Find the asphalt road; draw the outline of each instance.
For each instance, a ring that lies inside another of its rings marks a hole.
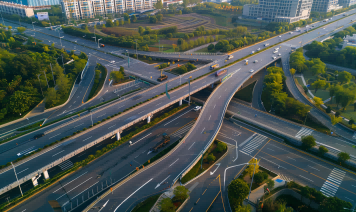
[[[51,207],[48,203],[49,200],[57,200],[62,205],[66,206],[67,211],[71,206],[76,209],[77,203],[82,206],[84,196],[84,205],[95,199],[98,193],[100,194],[103,182],[104,190],[107,190],[106,181],[108,181],[108,185],[123,178],[138,167],[168,146],[159,149],[157,153],[153,153],[147,154],[150,148],[162,139],[162,133],[167,133],[171,138],[170,144],[172,144],[188,131],[190,126],[194,123],[194,119],[200,114],[192,110],[192,105],[173,116],[165,120],[146,131],[136,136],[132,140],[133,146],[123,145],[103,156],[74,173],[37,195],[29,201],[27,201],[10,211],[51,211]],[[50,168],[49,174],[52,175]],[[104,146],[98,147],[98,150]],[[88,191],[90,200],[88,200]],[[79,207],[76,211],[80,211]],[[1,197],[6,199],[6,196]]]
[[[179,177],[181,173],[197,156],[202,151],[206,148],[218,132],[221,126],[223,116],[224,116],[228,103],[234,94],[247,78],[251,77],[250,69],[259,70],[266,66],[268,62],[274,62],[271,59],[273,50],[269,50],[248,58],[250,61],[259,60],[261,62],[245,66],[243,61],[229,67],[229,74],[238,71],[226,81],[211,95],[195,125],[185,139],[186,142],[178,148],[162,161],[147,169],[129,180],[115,190],[121,195],[108,195],[99,201],[95,206],[101,206],[107,203],[101,211],[118,211],[129,210],[134,201],[132,197],[138,198],[149,195],[152,191],[155,185],[168,176]],[[291,47],[299,45],[299,42],[304,39],[312,39],[318,36],[318,32],[324,29],[318,29],[301,36],[285,43],[281,44],[283,50],[285,47],[288,53]],[[337,28],[341,24],[336,22],[327,27],[329,28]],[[178,159],[180,160],[175,165],[174,170],[168,165]],[[340,21],[342,23],[349,23],[352,16]],[[186,147],[190,145],[194,145],[188,151]],[[193,155],[186,155],[193,151]],[[138,185],[133,188],[132,185]],[[284,50],[282,53],[287,54]],[[183,159],[182,155],[186,156]]]

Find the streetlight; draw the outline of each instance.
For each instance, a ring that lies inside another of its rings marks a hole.
[[[305,125],[308,114],[310,111],[308,111],[306,115],[305,122],[304,120],[304,125]]]
[[[190,105],[190,99],[191,101],[190,92],[190,81],[192,78],[192,77],[191,75],[188,79],[189,83],[189,96],[188,105]]]
[[[16,178],[18,183],[21,194],[23,196],[22,190],[20,186],[20,184],[18,180],[18,179],[15,168],[12,162],[11,163],[12,167],[13,167]]]
[[[100,48],[99,43],[101,39],[102,38],[98,39],[98,48]]]
[[[96,42],[96,37],[91,37],[94,38],[95,38],[95,44]]]
[[[32,22],[34,33],[35,36],[35,32],[34,23],[35,23],[37,22]]]

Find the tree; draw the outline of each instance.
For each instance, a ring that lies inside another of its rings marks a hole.
[[[120,19],[120,25],[124,25],[124,19]]]
[[[340,162],[344,162],[350,159],[350,157],[349,153],[345,152],[341,152],[339,153],[338,154],[338,159]]]
[[[347,202],[336,197],[327,197],[329,198],[325,198],[324,200],[320,205],[319,210],[325,212],[329,212],[344,211],[344,207],[345,208],[351,209],[352,208],[352,204],[349,202]]]
[[[137,19],[136,15],[132,15],[132,17],[131,18],[133,23],[134,23],[138,20]]]
[[[26,29],[25,27],[17,27],[17,31],[20,33],[22,33],[27,30]]]
[[[179,9],[178,15],[182,15],[182,11],[180,10]]]
[[[290,72],[292,76],[295,74],[296,70],[293,68],[292,69],[291,67]]]
[[[290,207],[286,208],[286,203],[281,203],[280,205],[279,203],[278,210],[277,208],[276,212],[293,212],[294,211],[292,207]]]
[[[163,17],[163,15],[161,14],[157,14],[156,19],[157,17],[157,21],[162,21]]]
[[[331,119],[332,125],[334,125],[342,121],[342,117],[337,117],[333,114],[330,115]]]
[[[235,207],[235,212],[251,212],[251,206],[249,205],[241,206],[239,205],[236,209]]]
[[[149,17],[150,23],[156,23],[157,21],[157,19],[155,15]]]
[[[320,155],[323,155],[328,152],[328,149],[325,147],[321,145],[320,147],[319,145],[319,151]]]
[[[339,81],[343,84],[345,83],[349,83],[352,78],[352,74],[346,71],[344,71],[338,74],[338,81]]]
[[[153,6],[157,9],[163,9],[163,4],[161,0],[158,0],[156,4]]]
[[[326,86],[326,81],[324,80],[318,80],[316,81],[310,85],[313,86],[314,90],[315,88],[315,92],[316,94],[317,90]]]
[[[228,196],[230,204],[232,204],[233,208],[237,208],[238,206],[242,206],[242,203],[244,199],[248,196],[249,192],[249,187],[246,182],[245,182],[241,179],[239,179],[237,178],[230,183],[228,187]]]
[[[140,33],[141,36],[144,32],[146,30],[141,26],[139,26],[138,28],[138,32]]]
[[[304,197],[308,199],[310,199],[311,194],[310,189],[308,186],[304,186],[306,187],[302,187],[301,190],[301,202],[303,197]]]
[[[318,105],[318,107],[321,106],[323,103],[324,105],[324,103],[321,98],[314,96],[314,98],[313,99],[317,107]]]
[[[111,19],[107,19],[106,22],[106,26],[109,27],[113,27],[114,25],[114,24]]]
[[[164,198],[160,203],[160,208],[162,212],[175,212],[176,206],[175,206],[170,198]]]
[[[259,162],[260,161],[254,158],[249,162],[249,166],[247,167],[247,171],[249,174],[252,179],[252,177],[255,170],[255,173],[258,173],[259,171],[259,166],[258,164]]]
[[[124,74],[120,71],[112,71],[110,74],[110,78],[114,80],[116,82],[122,82],[120,81],[124,80]]]
[[[131,22],[130,18],[127,22],[127,24],[130,24]]]
[[[48,89],[45,95],[45,98],[46,104],[48,107],[52,107],[54,106],[58,103],[59,99],[58,99],[56,90],[52,87]]]
[[[266,184],[267,182],[267,186],[270,190],[274,188],[275,183],[274,180],[270,179],[267,179]]]
[[[210,153],[207,158],[208,162],[210,163],[216,160],[216,157],[211,153]]]
[[[174,198],[180,201],[183,201],[189,197],[189,190],[187,189],[183,186],[178,186],[174,189],[173,193],[175,196]]]
[[[124,16],[124,20],[127,21],[131,18],[130,17],[128,13],[124,13],[123,16]]]
[[[8,26],[8,29],[11,30],[12,28],[12,26]]]
[[[264,180],[268,178],[268,174],[264,172],[259,172],[255,174],[254,177],[254,182],[258,183],[256,184],[261,184]]]
[[[105,29],[106,27],[106,25],[104,24],[102,24],[102,29]]]
[[[302,144],[305,149],[309,149],[315,146],[316,145],[316,141],[315,143],[316,139],[311,135],[306,136],[302,137]]]
[[[118,20],[115,21],[115,26],[119,26],[120,24]]]
[[[220,142],[217,144],[216,151],[220,153],[221,152],[225,151],[227,149],[227,145],[225,143],[221,142]]]
[[[24,112],[28,110],[33,103],[34,101],[32,97],[26,92],[22,91],[15,91],[14,94],[11,95],[9,103],[7,105],[7,109],[14,114],[19,114]]]

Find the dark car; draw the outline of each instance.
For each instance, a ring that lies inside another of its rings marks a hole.
[[[41,134],[37,134],[32,138],[37,139],[44,136],[46,134],[43,133],[39,133]]]

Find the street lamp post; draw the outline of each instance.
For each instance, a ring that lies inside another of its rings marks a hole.
[[[307,119],[308,113],[311,111],[308,111],[306,115],[305,121],[304,122],[304,126],[305,124]]]
[[[190,81],[192,77],[191,75],[188,79],[189,81],[189,96],[188,105],[190,105],[191,98],[190,93]]]
[[[15,168],[12,162],[11,163],[12,167],[13,167],[16,178],[18,183],[21,194],[23,196],[22,190],[20,186],[20,184],[18,180],[18,179]]]
[[[39,82],[42,94],[44,97],[43,92],[41,85],[39,76],[42,74],[39,74],[37,75]]]
[[[100,48],[99,44],[101,39],[102,38],[98,39],[98,48]]]
[[[35,32],[34,23],[35,23],[37,22],[32,22],[34,33],[35,36]]]
[[[95,44],[96,42],[96,36],[91,38],[95,38]]]

